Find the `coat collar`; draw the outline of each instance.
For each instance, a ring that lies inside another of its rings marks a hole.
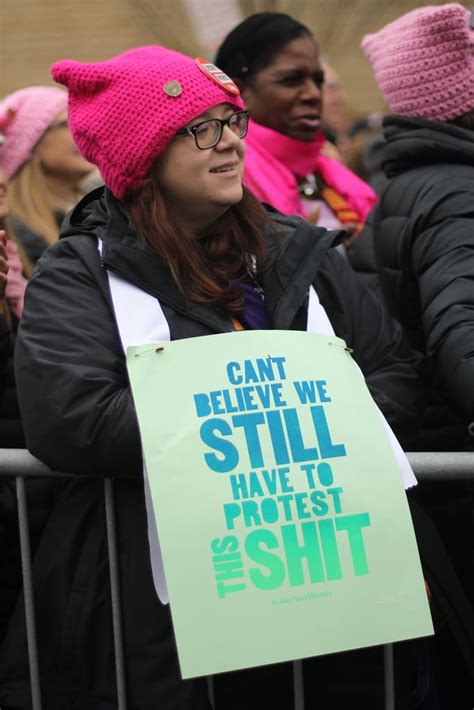
[[[440,163],[472,166],[474,162],[474,132],[446,122],[394,115],[389,115],[384,118],[383,125],[383,131],[386,143],[381,150],[381,162],[387,177],[393,177],[408,170],[426,165],[442,164]]]
[[[330,248],[340,243],[344,235],[344,231],[330,231],[310,225],[307,221],[297,217],[287,217],[273,212],[271,226],[267,231],[267,242],[269,254],[269,264],[261,278],[268,314],[273,329],[290,329],[297,313],[306,303],[309,288],[313,283]]]

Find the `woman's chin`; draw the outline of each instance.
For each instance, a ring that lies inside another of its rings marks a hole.
[[[219,206],[217,206],[216,213],[217,214],[216,219],[218,219],[226,213],[230,209],[241,202],[243,195],[243,191],[240,191],[240,193],[219,203]]]
[[[243,188],[241,183],[239,182],[238,186],[236,185],[235,187],[228,191],[228,194],[222,196],[221,204],[224,206],[225,204],[225,211],[241,201],[243,196]]]
[[[319,129],[309,129],[301,127],[302,128],[293,128],[286,133],[289,137],[300,141],[309,143],[315,140]]]

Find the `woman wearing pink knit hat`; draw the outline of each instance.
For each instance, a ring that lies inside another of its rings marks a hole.
[[[57,240],[59,227],[67,211],[72,208],[85,192],[81,190],[81,181],[93,170],[93,166],[81,156],[73,142],[67,123],[67,92],[55,87],[31,86],[19,90],[0,100],[0,127],[4,136],[4,142],[0,149],[0,165],[10,183],[10,213],[9,224],[29,263],[29,272],[46,247]]]
[[[458,451],[474,449],[474,29],[473,14],[458,3],[415,9],[362,40],[362,47],[372,66],[376,80],[391,112],[384,120],[385,144],[381,151],[381,161],[388,179],[379,204],[369,217],[367,230],[361,240],[373,239],[382,286],[389,310],[403,325],[413,346],[426,356],[426,376],[430,386],[430,404],[417,447],[426,450]],[[427,484],[420,486],[421,499],[431,508],[470,598],[474,602],[474,557],[472,541],[474,501],[472,486],[453,482],[445,489],[427,490]],[[449,707],[472,707],[474,699],[473,683],[452,653],[440,667],[462,668],[458,681],[452,681],[448,691]]]
[[[428,356],[441,392],[450,400],[464,426],[465,437],[474,436],[474,302],[473,298],[474,248],[474,26],[471,13],[458,3],[414,10],[362,40],[362,46],[373,68],[376,79],[392,114],[384,119],[385,145],[382,156],[384,169],[390,181],[381,198],[380,206],[374,210],[372,222],[376,248],[383,268],[381,273],[388,304],[393,314],[403,323],[414,345]]]
[[[241,183],[248,117],[235,84],[213,65],[155,45],[130,50],[111,60],[90,64],[62,60],[53,66],[53,77],[69,89],[69,125],[82,156],[99,167],[106,186],[87,195],[65,221],[59,242],[46,251],[31,278],[17,344],[16,375],[29,450],[53,468],[86,476],[66,482],[41,540],[35,559],[38,648],[44,706],[51,710],[79,708],[111,710],[117,707],[105,525],[102,506],[102,476],[116,477],[126,674],[129,707],[138,710],[211,710],[204,679],[181,681],[168,606],[161,602],[160,574],[151,555],[158,597],[154,587],[150,557],[140,437],[125,365],[124,347],[133,340],[143,343],[158,331],[166,341],[250,329],[307,329],[309,293],[317,292],[321,307],[319,328],[329,326],[352,347],[374,398],[400,436],[407,435],[417,418],[416,362],[401,340],[399,327],[386,319],[378,301],[360,285],[344,259],[332,247],[342,235],[311,226],[307,221],[268,212]],[[30,701],[22,615],[18,612],[5,643],[0,668],[0,703],[7,708],[25,708]],[[239,704],[235,676],[220,678],[235,689],[234,701],[217,702],[218,710],[291,707],[293,688],[286,686],[289,666],[270,670],[272,684],[260,687],[265,700],[245,692],[245,705]]]

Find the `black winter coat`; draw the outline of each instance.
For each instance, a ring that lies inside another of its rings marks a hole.
[[[412,344],[427,356],[427,365],[434,378],[434,385],[455,407],[466,426],[474,421],[474,132],[442,122],[388,115],[384,121],[385,146],[382,155],[383,166],[389,180],[378,205],[369,216],[368,228],[374,241],[376,260],[389,311],[403,324]]]
[[[9,528],[8,514],[12,508],[12,485],[10,480],[5,477],[0,477],[0,642],[4,635],[13,604],[19,585],[18,575],[13,579],[9,576],[10,566],[6,561],[10,551],[10,542],[8,534]],[[5,315],[1,311],[2,302],[0,308],[0,412],[3,405],[5,392],[7,385],[11,334],[7,324]],[[0,441],[3,433],[0,430]]]
[[[474,272],[474,133],[447,123],[388,115],[384,120],[385,145],[381,151],[381,159],[388,181],[377,206],[369,216],[366,227],[355,247],[358,259],[352,262],[359,269],[370,271],[371,251],[374,256],[373,269],[377,269],[389,311],[402,323],[413,346],[425,356],[425,374],[428,387],[428,402],[416,448],[423,450],[451,450],[474,449]],[[423,483],[413,495],[434,520],[446,546],[451,560],[470,600],[474,605],[473,552],[472,539],[474,500],[472,483],[452,482],[443,485]]]
[[[44,707],[50,710],[79,710],[115,706],[116,699],[106,541],[101,476],[117,477],[116,500],[129,708],[144,710],[204,710],[209,708],[204,680],[180,681],[169,610],[161,605],[154,592],[148,551],[140,440],[122,349],[118,338],[105,266],[159,298],[174,340],[233,330],[230,320],[215,309],[187,301],[177,289],[167,268],[136,233],[109,193],[101,189],[87,196],[72,213],[60,240],[43,255],[29,284],[17,345],[17,384],[29,451],[53,468],[80,474],[65,485],[43,535],[34,562],[39,652]],[[272,215],[282,239],[268,238],[271,266],[261,280],[271,329],[306,329],[306,293],[313,282],[337,334],[350,345],[376,401],[400,437],[417,423],[418,376],[411,351],[405,348],[398,326],[386,317],[380,303],[358,283],[351,269],[332,247],[339,235],[315,228],[300,219]],[[0,702],[11,708],[29,708],[28,662],[24,634],[23,609],[19,604],[4,647],[0,667]],[[97,236],[105,242],[101,262],[97,248]]]
[[[8,364],[8,359],[10,348],[10,342],[11,334],[4,314],[2,311],[3,299],[0,299],[0,404],[1,404],[6,385],[7,370]]]

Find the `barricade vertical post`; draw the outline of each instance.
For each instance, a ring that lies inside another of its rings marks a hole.
[[[294,710],[304,710],[304,689],[303,670],[303,666],[302,661],[293,661],[293,678],[294,700]]]
[[[384,646],[384,677],[385,699],[385,710],[395,710],[394,672],[394,655],[393,644],[388,644]]]
[[[23,581],[26,627],[32,701],[33,710],[42,710],[37,644],[34,602],[32,578],[30,540],[25,484],[24,477],[16,476],[16,490],[18,506],[18,511],[20,542],[21,560]]]
[[[109,569],[111,589],[112,615],[116,672],[117,692],[118,710],[127,710],[125,672],[121,607],[119,571],[117,548],[114,486],[112,479],[104,479],[104,489],[106,520],[108,553],[109,557]]]
[[[215,699],[214,684],[214,680],[213,676],[208,676],[207,679],[208,696],[212,709],[215,710]]]

